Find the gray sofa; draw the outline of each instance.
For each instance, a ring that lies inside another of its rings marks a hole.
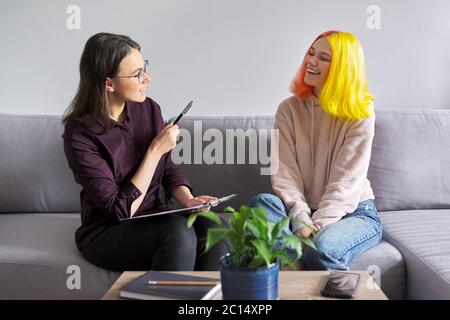
[[[74,233],[80,222],[79,211],[79,186],[75,184],[63,152],[61,135],[63,131],[59,116],[21,116],[0,114],[0,299],[99,299],[118,277],[119,273],[103,270],[85,261],[75,247]],[[390,299],[450,299],[450,169],[450,110],[411,110],[399,111],[377,110],[376,130],[369,174],[384,227],[383,242],[365,253],[351,264],[350,269],[375,271],[374,278],[381,274],[381,287]],[[262,192],[272,192],[269,175],[261,175],[261,168],[267,167],[264,157],[253,160],[248,151],[258,129],[257,142],[264,141],[261,137],[273,127],[273,117],[258,117],[187,117],[180,122],[184,139],[203,139],[203,147],[208,146],[210,137],[201,135],[209,129],[209,134],[223,133],[223,145],[235,141],[225,134],[226,130],[241,137],[248,135],[247,144],[239,145],[236,140],[234,156],[227,159],[224,152],[222,159],[224,164],[183,164],[182,167],[194,186],[195,193],[221,195],[236,193],[241,195],[229,204],[235,207],[247,202],[255,195]],[[79,287],[74,287],[74,269],[79,271]],[[245,150],[244,164],[240,164],[240,151]],[[265,143],[260,143],[258,151],[263,150]],[[188,154],[185,149],[181,155],[186,159]],[[194,136],[194,126],[200,135]],[[192,153],[192,163],[198,161]],[[222,158],[219,151],[216,160]]]

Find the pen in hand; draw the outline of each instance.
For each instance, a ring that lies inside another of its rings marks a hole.
[[[190,101],[188,104],[176,119],[173,123],[173,125],[176,125],[179,120],[181,119],[184,114],[186,114],[191,107],[193,103],[193,101]]]

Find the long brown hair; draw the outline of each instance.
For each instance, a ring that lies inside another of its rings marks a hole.
[[[79,67],[80,77],[79,85],[76,94],[68,108],[63,115],[62,123],[66,124],[72,120],[80,118],[91,126],[101,117],[103,118],[103,127],[105,131],[109,128],[110,123],[107,94],[105,88],[105,82],[107,77],[113,77],[117,74],[120,63],[125,56],[129,53],[132,48],[140,50],[140,45],[127,36],[108,33],[97,33],[87,40],[82,54]]]

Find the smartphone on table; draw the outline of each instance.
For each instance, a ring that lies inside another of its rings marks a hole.
[[[343,298],[350,299],[355,297],[359,282],[360,278],[360,273],[332,270],[323,285],[320,292],[322,296],[330,297]]]

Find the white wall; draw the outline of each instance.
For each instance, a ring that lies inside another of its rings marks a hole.
[[[342,1],[322,0],[309,1],[297,0],[130,0],[126,1],[60,0],[20,0],[0,3],[0,113],[33,114],[62,114],[74,95],[78,82],[78,63],[85,42],[94,33],[105,31],[129,35],[141,45],[144,57],[149,58],[152,81],[147,93],[160,103],[166,117],[175,116],[191,98],[195,103],[189,114],[229,115],[273,114],[281,100],[289,95],[288,86],[309,44],[321,32],[328,29],[338,29],[352,32],[359,38],[365,48],[369,86],[376,99],[376,106],[386,108],[450,108],[450,0],[346,0]],[[76,5],[81,9],[80,29],[70,30],[65,23],[72,15],[65,12],[70,5]],[[381,9],[380,28],[372,30],[367,27],[367,21],[372,15],[365,12],[370,5],[376,5]]]

